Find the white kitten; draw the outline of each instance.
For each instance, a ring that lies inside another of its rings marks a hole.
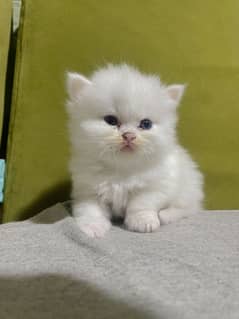
[[[202,177],[196,166],[184,149],[177,142],[175,131],[177,117],[176,108],[183,94],[184,85],[176,85],[164,86],[157,76],[145,75],[125,64],[117,66],[110,65],[95,72],[89,80],[77,73],[68,73],[67,85],[69,98],[67,108],[69,115],[69,126],[72,149],[70,168],[72,176],[73,186],[72,196],[73,200],[73,214],[81,230],[88,235],[94,237],[103,236],[110,227],[112,216],[124,216],[125,225],[129,230],[141,232],[152,232],[159,228],[160,224],[166,224],[196,212],[200,210],[203,198],[202,183]]]

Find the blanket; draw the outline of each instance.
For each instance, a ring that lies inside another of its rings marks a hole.
[[[198,319],[202,318],[239,319],[239,211],[206,211],[173,224],[162,226],[157,232],[144,234],[129,232],[120,224],[115,224],[103,239],[92,239],[80,232],[75,221],[70,212],[69,203],[59,203],[26,221],[0,225],[0,318],[7,319],[69,318],[98,319],[108,318],[141,319],[153,318],[166,319]]]

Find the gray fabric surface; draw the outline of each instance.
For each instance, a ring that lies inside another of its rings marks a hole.
[[[0,225],[0,318],[8,319],[23,318],[27,319],[32,318],[98,318],[131,318],[184,318],[221,318],[230,319],[239,317],[239,212],[206,212],[171,225],[163,226],[157,233],[143,234],[129,232],[118,226],[114,226],[104,239],[90,239],[79,232],[77,226],[64,205],[58,204],[27,221]]]

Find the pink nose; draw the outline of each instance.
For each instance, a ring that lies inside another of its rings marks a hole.
[[[128,142],[132,142],[135,138],[136,140],[136,135],[134,133],[130,132],[126,132],[122,134],[123,139]]]

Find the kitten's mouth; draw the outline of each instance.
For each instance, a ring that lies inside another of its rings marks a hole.
[[[122,144],[120,150],[120,151],[125,152],[132,152],[134,151],[136,147],[135,144],[129,143],[124,143],[126,144]]]

